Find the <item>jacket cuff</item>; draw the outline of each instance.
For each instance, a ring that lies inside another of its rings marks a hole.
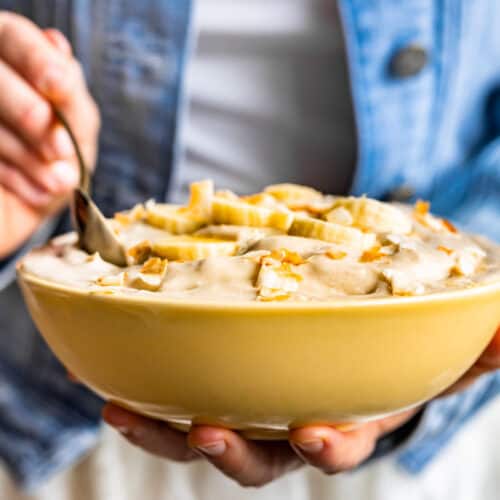
[[[410,438],[397,455],[397,463],[410,474],[418,474],[429,464],[450,441],[459,430],[488,402],[500,393],[500,371],[492,374],[483,376],[473,385],[468,389],[457,394],[437,399],[428,404],[420,422]]]
[[[404,424],[391,432],[378,439],[375,448],[373,452],[365,463],[371,462],[376,459],[381,458],[393,452],[399,448],[414,434],[420,423],[425,412],[425,407],[423,407]]]

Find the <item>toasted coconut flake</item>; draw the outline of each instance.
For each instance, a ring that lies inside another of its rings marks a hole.
[[[145,262],[140,271],[141,273],[148,274],[163,274],[166,268],[167,264],[167,259],[162,259],[158,257],[151,257]]]
[[[375,246],[368,250],[367,250],[362,254],[360,258],[360,262],[371,262],[382,258],[388,255],[387,254],[387,253],[382,252],[380,246]]]
[[[257,301],[265,302],[280,301],[284,301],[288,300],[291,296],[290,294],[282,291],[283,290],[267,289],[262,289],[257,297]]]
[[[167,260],[154,257],[148,260],[138,272],[135,268],[129,272],[126,279],[127,285],[137,289],[151,291],[158,291],[161,287],[162,283],[167,271]]]
[[[296,265],[304,264],[305,260],[296,252],[290,251],[284,248],[276,249],[271,252],[271,257],[283,263],[288,263]]]
[[[97,285],[102,286],[123,286],[125,278],[125,273],[120,273],[116,275],[111,275],[99,277],[95,282]]]
[[[326,256],[334,260],[340,260],[346,257],[347,255],[347,253],[346,252],[337,250],[330,249],[325,252],[325,254]]]
[[[454,253],[454,250],[444,246],[440,245],[436,249],[447,254],[448,255],[450,255]]]
[[[446,229],[452,233],[458,233],[458,231],[456,227],[448,220],[446,219],[442,219],[442,222]]]
[[[145,262],[151,255],[152,249],[152,242],[148,240],[144,240],[133,246],[127,250],[127,255],[132,259],[134,264],[141,264]]]
[[[417,200],[414,207],[414,213],[417,215],[425,215],[429,213],[430,209],[430,203],[426,201],[421,200]]]

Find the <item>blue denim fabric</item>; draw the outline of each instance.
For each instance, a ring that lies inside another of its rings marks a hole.
[[[498,83],[500,79],[500,4],[494,0],[339,0],[346,38],[358,132],[359,157],[352,193],[383,197],[402,184],[413,187],[416,196],[431,199],[435,210],[453,219],[469,230],[482,232],[500,241],[500,104]],[[26,15],[43,27],[56,26],[68,35],[83,65],[92,92],[101,108],[103,123],[95,188],[96,199],[108,214],[150,197],[165,199],[178,151],[177,131],[183,103],[182,84],[184,62],[189,49],[190,2],[186,0],[159,0],[141,3],[135,0],[80,1],[60,0],[0,0],[0,6]],[[61,468],[69,466],[96,441],[101,401],[87,390],[67,382],[63,370],[34,329],[13,283],[13,264],[6,262],[0,269],[0,373],[0,456],[19,482],[31,488]],[[500,375],[486,376],[464,393],[429,403],[414,434],[398,452],[397,461],[409,472],[418,472],[428,463],[471,416],[500,391]],[[425,47],[430,61],[420,73],[406,78],[395,76],[388,70],[392,56],[411,43]],[[67,217],[58,222],[57,233],[68,228]]]

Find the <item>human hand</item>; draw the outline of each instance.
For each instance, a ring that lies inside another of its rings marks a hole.
[[[131,443],[159,456],[178,461],[189,461],[203,456],[222,472],[244,486],[261,486],[304,464],[310,464],[328,474],[337,473],[355,468],[371,455],[378,439],[401,426],[414,415],[417,409],[364,424],[354,430],[343,432],[328,426],[308,426],[290,431],[288,442],[263,442],[247,441],[234,431],[208,426],[194,426],[188,435],[174,430],[165,423],[134,414],[111,404],[107,404],[103,411],[104,420],[123,434]],[[470,370],[441,396],[462,390],[483,374],[500,368],[500,328],[486,350]]]
[[[51,29],[43,31],[26,18],[9,12],[0,11],[0,260],[20,246],[46,217],[53,214],[64,206],[71,191],[78,183],[78,169],[75,154],[67,132],[56,122],[51,105],[56,105],[65,115],[73,128],[88,164],[93,165],[95,161],[99,126],[99,114],[95,103],[87,90],[81,67],[73,56],[70,44],[59,31]]]

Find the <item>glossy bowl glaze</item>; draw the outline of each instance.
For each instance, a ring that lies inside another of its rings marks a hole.
[[[193,303],[89,292],[69,288],[36,278],[19,270],[19,281],[33,319],[51,348],[64,365],[84,383],[104,398],[140,413],[168,421],[175,427],[186,430],[193,422],[215,424],[240,430],[250,438],[285,438],[289,428],[308,423],[325,423],[343,426],[390,414],[423,402],[435,396],[459,378],[475,361],[488,343],[500,323],[500,282],[464,290],[417,297],[391,297],[380,299],[346,300],[324,303]]]

